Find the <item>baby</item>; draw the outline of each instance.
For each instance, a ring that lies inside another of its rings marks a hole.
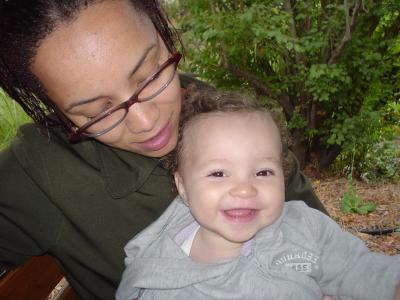
[[[117,299],[292,299],[301,300],[322,299],[324,295],[331,295],[336,299],[389,300],[395,299],[395,288],[400,279],[400,256],[387,256],[369,251],[360,239],[344,231],[329,217],[307,206],[301,201],[285,201],[285,179],[280,130],[267,110],[259,106],[249,98],[236,94],[235,93],[195,92],[188,100],[191,105],[184,105],[181,126],[181,135],[176,151],[167,163],[174,176],[179,195],[160,218],[130,241],[125,248],[127,254],[125,271],[117,293]]]

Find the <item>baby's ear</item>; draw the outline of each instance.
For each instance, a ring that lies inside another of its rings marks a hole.
[[[187,203],[187,202],[185,190],[182,176],[178,173],[180,172],[175,172],[174,175],[175,184],[177,189],[180,196],[183,200],[186,205]]]

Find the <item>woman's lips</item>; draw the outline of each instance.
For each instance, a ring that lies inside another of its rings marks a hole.
[[[143,142],[137,143],[139,145],[145,150],[148,151],[157,151],[161,149],[167,145],[171,137],[172,131],[172,127],[170,122],[168,122],[166,126],[158,133],[153,137]]]
[[[242,208],[235,208],[237,209],[222,210],[222,213],[226,219],[227,219],[231,222],[236,223],[247,223],[255,219],[258,214],[259,210],[258,209]]]

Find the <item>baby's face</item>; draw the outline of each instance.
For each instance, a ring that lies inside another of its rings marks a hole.
[[[217,240],[230,246],[240,244],[252,238],[258,230],[273,223],[281,214],[284,201],[284,178],[281,163],[281,143],[278,129],[270,117],[260,112],[242,113],[210,113],[201,116],[189,125],[184,134],[183,153],[176,179],[179,193],[188,205],[193,215],[202,227],[203,233],[212,239]]]

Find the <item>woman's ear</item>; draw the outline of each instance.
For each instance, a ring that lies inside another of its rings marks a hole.
[[[180,172],[175,172],[174,175],[175,184],[178,191],[178,193],[183,200],[186,205],[187,205],[187,200],[184,185],[182,176],[178,173]]]

